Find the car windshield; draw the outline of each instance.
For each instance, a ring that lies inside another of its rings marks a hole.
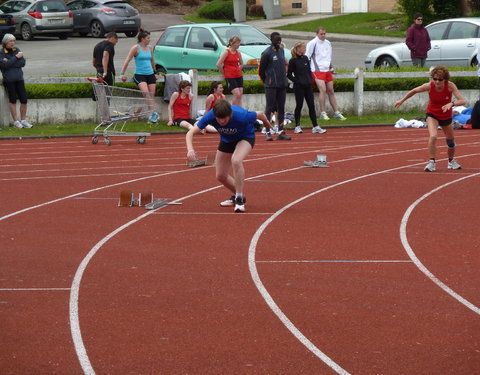
[[[226,46],[229,40],[233,36],[238,36],[241,40],[241,45],[270,45],[270,40],[266,36],[254,28],[250,27],[240,27],[229,25],[224,26],[220,26],[213,29],[224,45]]]
[[[61,12],[66,11],[66,6],[64,2],[59,0],[46,0],[48,1],[44,1],[38,2],[35,6],[35,10],[38,12],[43,12],[41,13],[50,12]]]

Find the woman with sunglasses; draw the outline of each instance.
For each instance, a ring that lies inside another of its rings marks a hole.
[[[452,107],[464,105],[466,102],[453,82],[449,81],[450,75],[445,66],[437,66],[431,70],[430,74],[432,81],[417,87],[408,92],[403,98],[395,102],[394,107],[399,108],[403,102],[418,93],[425,92],[429,92],[429,102],[426,111],[426,121],[429,133],[428,147],[429,155],[429,161],[424,170],[428,172],[432,172],[436,170],[436,162],[435,164],[436,150],[437,130],[440,125],[445,135],[448,149],[448,169],[461,169],[461,167],[454,158],[455,154],[455,145],[452,121]],[[456,99],[452,100],[453,95]]]
[[[405,42],[410,51],[413,66],[424,67],[428,52],[431,48],[431,41],[428,33],[426,29],[423,24],[423,15],[420,13],[416,13],[414,16],[414,22],[407,31],[406,39]]]

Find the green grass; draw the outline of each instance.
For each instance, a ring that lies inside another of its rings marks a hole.
[[[353,34],[362,35],[369,35],[393,37],[405,37],[405,29],[403,25],[404,15],[387,13],[354,13],[352,14],[342,15],[331,17],[323,18],[306,22],[291,24],[280,27],[278,29],[310,32],[314,33],[319,26],[323,26],[327,31],[327,38],[329,33]]]
[[[40,137],[47,138],[71,136],[92,136],[97,124],[69,124],[39,125],[29,129],[21,129],[10,127],[0,127],[0,138],[31,137]],[[345,121],[340,121],[333,118],[328,121],[320,121],[319,123],[322,127],[343,126],[354,126],[384,124],[389,124],[393,125],[399,118],[411,119],[423,115],[423,113],[417,112],[404,112],[398,111],[391,113],[381,113],[369,114],[361,116],[355,116],[344,113],[347,118]],[[149,124],[145,122],[128,122],[124,131],[133,132],[149,132],[154,134],[178,132],[179,133],[185,132],[185,130],[176,126],[171,127],[167,126],[165,122],[161,122],[157,125]],[[301,122],[302,126],[312,126],[311,122],[308,117],[304,117]],[[104,142],[101,138],[99,142]],[[292,123],[289,127],[293,127]]]

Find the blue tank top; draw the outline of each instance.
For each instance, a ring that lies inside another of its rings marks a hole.
[[[149,47],[147,52],[144,52],[140,44],[138,44],[138,53],[135,57],[135,63],[136,65],[135,74],[144,75],[150,75],[154,73],[151,62],[151,51]]]

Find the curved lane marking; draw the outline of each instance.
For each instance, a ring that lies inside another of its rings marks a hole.
[[[427,277],[443,290],[459,302],[480,316],[480,308],[476,306],[461,296],[441,281],[420,261],[411,247],[408,241],[407,233],[406,232],[409,218],[413,211],[419,203],[433,194],[446,187],[455,183],[480,175],[480,173],[474,173],[476,174],[468,175],[463,177],[449,182],[437,187],[416,200],[406,211],[401,221],[400,230],[400,238],[403,246],[408,255],[420,271],[424,273]]]

